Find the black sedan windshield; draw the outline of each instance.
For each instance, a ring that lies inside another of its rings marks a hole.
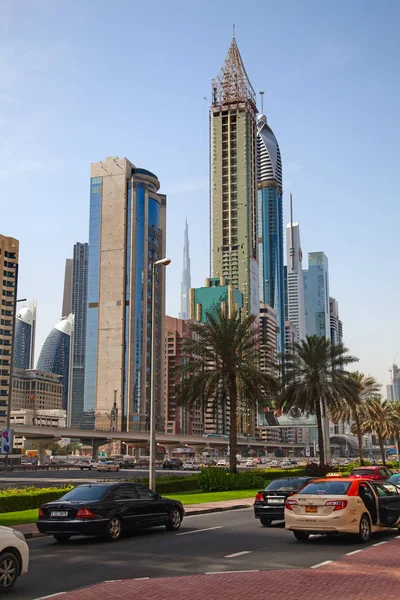
[[[103,497],[103,496],[109,488],[109,486],[103,485],[98,485],[94,486],[88,485],[82,485],[75,488],[63,496],[60,500],[65,501],[93,501],[98,500]]]
[[[296,491],[302,488],[305,483],[304,479],[289,478],[287,479],[281,479],[272,481],[265,489],[265,491]]]

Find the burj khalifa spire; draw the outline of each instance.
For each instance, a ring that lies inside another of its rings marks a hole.
[[[189,315],[189,291],[191,287],[190,260],[189,251],[189,247],[188,224],[186,218],[185,223],[184,245],[183,250],[183,267],[182,271],[181,292],[181,311],[179,314],[179,318],[184,320],[188,319]]]

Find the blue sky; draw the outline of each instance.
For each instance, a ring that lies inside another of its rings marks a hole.
[[[38,349],[60,316],[65,258],[71,256],[74,242],[88,240],[89,165],[111,155],[125,156],[138,166],[155,171],[168,198],[167,248],[173,263],[168,267],[167,314],[178,316],[185,214],[189,222],[193,286],[202,285],[208,269],[208,102],[211,78],[217,75],[230,44],[234,22],[239,48],[255,91],[265,90],[264,110],[279,142],[283,161],[286,223],[288,212],[288,193],[293,192],[295,219],[300,222],[303,252],[324,250],[329,259],[331,294],[338,299],[346,344],[360,360],[358,368],[377,377],[384,384],[389,382],[388,368],[400,350],[398,242],[399,217],[398,146],[399,135],[399,36],[400,3],[396,0],[334,0],[236,1],[183,0],[127,1],[3,0],[0,4],[0,232],[20,239],[20,297],[38,298]]]

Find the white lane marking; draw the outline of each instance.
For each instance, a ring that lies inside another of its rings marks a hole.
[[[314,569],[319,568],[325,565],[329,564],[333,562],[332,560],[329,560],[322,562],[312,566],[309,568]]]
[[[365,549],[359,549],[345,554],[347,555],[347,556],[359,553],[363,551]]]
[[[223,526],[216,526],[214,527],[207,528],[201,529],[199,529],[187,532],[179,533],[175,535],[180,536],[186,535],[193,534],[201,532],[209,531],[223,528]]]
[[[395,535],[395,539],[400,539],[400,535],[396,536]]]
[[[228,555],[227,555],[223,558],[232,558],[248,554],[252,552],[253,551],[242,551],[240,552],[235,553]]]
[[[205,513],[201,513],[195,514],[185,513],[184,518],[185,520],[190,517],[193,518],[213,515],[215,516],[219,515],[220,517],[222,512],[223,513],[231,512],[230,510],[228,511],[217,511]],[[234,509],[234,512],[248,511],[253,508],[253,504],[241,509]],[[189,509],[190,505],[188,505]]]
[[[386,541],[382,541],[374,544],[371,545],[375,547],[378,546],[388,543]]]
[[[235,571],[223,571],[211,572],[207,572],[204,574],[209,575],[223,574],[242,573],[246,573],[259,572],[259,570],[237,570]]]
[[[135,578],[133,579],[139,581],[144,580],[148,580],[151,578],[147,577],[144,577],[140,578]]]
[[[34,600],[44,600],[49,598],[53,598],[60,595],[65,595],[67,592],[64,591],[64,592],[55,593],[53,594],[41,597],[40,597]]]
[[[103,582],[105,583],[110,583],[119,582],[123,581],[120,579],[116,579],[118,580],[107,580]]]

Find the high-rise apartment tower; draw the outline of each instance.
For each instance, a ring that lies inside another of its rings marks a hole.
[[[331,339],[330,326],[329,293],[329,282],[328,259],[323,252],[314,252],[308,254],[308,270],[304,270],[305,295],[306,317],[306,325],[307,335],[316,335],[321,337],[325,337],[329,340]]]
[[[13,358],[13,369],[34,369],[35,338],[36,330],[36,305],[33,301],[29,306],[25,306],[18,311],[16,315]]]
[[[181,292],[181,311],[179,314],[179,319],[185,320],[188,319],[189,311],[189,291],[191,287],[190,257],[189,252],[189,245],[188,224],[186,218],[185,223],[184,245],[183,252],[183,267],[182,271]]]
[[[89,251],[84,410],[92,412],[97,427],[129,431],[145,431],[149,428],[150,405],[150,375],[152,348],[152,263],[165,257],[166,197],[158,193],[160,184],[155,174],[137,167],[125,158],[111,157],[91,166]],[[155,268],[155,384],[157,423],[160,430],[164,430],[164,359],[165,275],[163,265]]]
[[[305,299],[304,298],[304,278],[302,266],[302,261],[303,257],[300,240],[300,233],[299,224],[295,222],[289,223],[286,227],[287,268],[287,318],[296,329],[296,343],[306,337]]]
[[[211,113],[211,213],[212,278],[225,277],[229,284],[240,290],[244,296],[244,313],[259,315],[259,298],[257,240],[256,119],[257,112],[255,95],[244,66],[235,38],[233,38],[224,64],[218,76],[213,82]]]

